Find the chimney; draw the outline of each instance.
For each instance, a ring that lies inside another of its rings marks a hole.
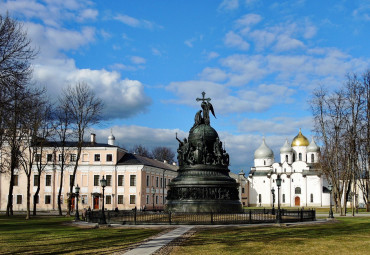
[[[96,143],[96,135],[93,133],[91,133],[91,143],[94,144]]]

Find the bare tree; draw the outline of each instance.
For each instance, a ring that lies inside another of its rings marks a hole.
[[[74,165],[73,176],[71,180],[70,187],[68,202],[68,215],[70,215],[71,209],[73,188],[79,160],[80,160],[82,149],[84,145],[84,140],[85,132],[87,128],[95,124],[99,123],[103,106],[101,99],[97,97],[88,85],[84,82],[80,82],[73,86],[69,86],[64,90],[60,101],[61,105],[66,108],[71,119],[71,127],[77,139],[77,143],[76,147],[77,151],[76,160]]]
[[[146,157],[151,158],[152,156],[149,150],[144,146],[140,144],[138,145],[134,145],[130,151],[131,153],[138,154],[138,155]]]
[[[13,204],[12,199],[13,195],[14,175],[14,171],[18,166],[22,142],[23,142],[27,134],[24,130],[26,119],[24,115],[27,111],[24,104],[27,99],[27,88],[32,73],[31,64],[32,58],[33,60],[37,53],[31,46],[31,42],[28,38],[27,33],[20,22],[12,19],[8,15],[4,16],[0,15],[0,145],[3,152],[8,153],[7,161],[1,164],[2,170],[9,172],[10,177],[8,199],[6,215],[13,214]]]
[[[47,102],[45,95],[45,90],[41,89],[36,89],[31,92],[33,93],[28,93],[28,96],[24,103],[27,107],[27,123],[24,123],[28,126],[23,126],[24,129],[27,130],[27,136],[22,144],[20,153],[19,162],[20,167],[24,170],[27,178],[27,208],[26,219],[30,219],[30,205],[31,191],[30,186],[33,169],[35,163],[37,164],[42,161],[42,151],[43,145],[49,135],[48,129],[45,127],[48,127],[51,120],[49,116],[50,107]]]
[[[161,146],[159,146],[152,149],[152,154],[153,158],[163,162],[164,161],[166,160],[167,162],[171,163],[174,161],[175,153],[170,149],[172,148]]]

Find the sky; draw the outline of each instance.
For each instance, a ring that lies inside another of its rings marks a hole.
[[[286,138],[291,142],[301,128],[304,135],[311,141],[313,133],[313,121],[308,102],[315,88],[321,85],[332,91],[343,84],[347,73],[362,73],[370,67],[370,1],[352,0],[311,1],[205,0],[157,0],[114,1],[60,0],[30,0],[8,1],[0,0],[0,15],[8,14],[22,23],[39,54],[33,62],[33,78],[36,83],[47,88],[50,100],[54,100],[67,85],[85,81],[103,101],[105,106],[101,124],[88,130],[97,133],[97,142],[106,142],[112,130],[118,145],[128,149],[139,143],[149,148],[166,145],[176,151],[178,144],[175,138],[176,132],[180,138],[186,137],[194,122],[194,115],[200,108],[200,103],[195,100],[204,90],[211,99],[217,118],[211,117],[211,124],[218,132],[230,156],[230,171],[237,173],[241,170],[248,172],[253,164],[253,155],[265,136],[267,145],[274,150],[275,160],[280,161],[279,150]]]

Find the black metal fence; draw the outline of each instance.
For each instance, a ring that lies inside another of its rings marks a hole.
[[[241,213],[230,214],[218,213],[180,213],[162,212],[140,211],[136,210],[124,211],[105,211],[105,218],[107,223],[130,224],[174,224],[172,225],[180,224],[199,225],[214,224],[218,225],[231,224],[248,224],[269,223],[273,223],[277,222],[278,210],[266,209],[246,209]],[[281,209],[280,211],[282,223],[290,222],[311,221],[316,220],[316,211],[312,209],[305,210],[301,209],[293,210]],[[102,211],[88,211],[86,215],[86,221],[91,222],[98,223],[102,217]]]

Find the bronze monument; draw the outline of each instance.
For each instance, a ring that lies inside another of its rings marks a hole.
[[[173,212],[205,212],[234,213],[243,211],[238,195],[238,184],[234,179],[229,176],[229,156],[222,144],[216,131],[210,125],[210,112],[215,116],[214,110],[209,98],[205,98],[205,92],[202,92],[202,98],[197,98],[196,101],[202,101],[200,110],[196,113],[193,126],[190,130],[188,139],[184,138],[182,142],[176,135],[179,144],[178,153],[179,173],[177,177],[173,179],[169,185],[170,189],[167,196],[166,210]]]

